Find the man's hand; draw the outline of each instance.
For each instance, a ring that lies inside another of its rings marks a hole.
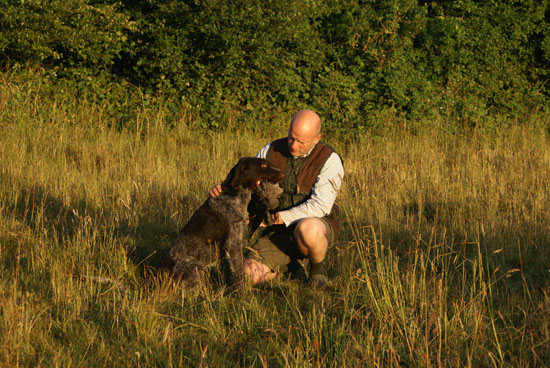
[[[215,197],[221,194],[222,192],[222,188],[221,184],[218,184],[211,188],[211,189],[209,192],[209,196],[211,197]]]
[[[275,225],[284,224],[278,212],[275,213],[267,215],[272,217],[272,221],[270,225]],[[269,225],[262,221],[262,222],[260,225],[260,227],[265,227],[269,226]]]

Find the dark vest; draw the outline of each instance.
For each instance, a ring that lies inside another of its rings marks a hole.
[[[288,146],[287,138],[282,138],[272,142],[267,154],[267,158],[268,164],[285,172],[285,177],[280,184],[283,189],[283,193],[279,201],[280,203],[279,210],[284,210],[298,205],[309,199],[311,195],[312,188],[316,181],[320,171],[329,157],[334,151],[331,147],[321,142],[316,145],[308,156],[303,158],[295,158],[291,156]],[[333,229],[334,239],[337,238],[339,227],[339,213],[338,206],[334,204],[330,214],[327,217]]]

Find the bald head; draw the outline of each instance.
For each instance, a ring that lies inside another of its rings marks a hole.
[[[318,114],[311,110],[300,110],[292,118],[290,126],[290,130],[294,129],[299,130],[304,132],[309,131],[316,135],[320,135],[321,125],[321,120]]]
[[[288,145],[292,156],[297,157],[307,154],[319,141],[321,137],[320,130],[321,132],[321,120],[318,114],[311,110],[300,110],[293,117],[290,124],[288,136]]]

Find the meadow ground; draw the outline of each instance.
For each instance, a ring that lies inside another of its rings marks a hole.
[[[249,367],[468,366],[550,366],[550,139],[541,120],[487,133],[452,134],[436,126],[416,134],[396,132],[379,136],[365,135],[344,141],[324,137],[342,155],[347,175],[339,199],[344,224],[339,242],[329,251],[328,266],[331,283],[325,291],[313,290],[298,281],[280,277],[269,284],[228,295],[215,279],[203,288],[185,293],[176,283],[156,270],[159,258],[214,183],[219,182],[239,157],[254,155],[263,144],[286,133],[286,117],[272,123],[272,130],[260,132],[241,130],[206,132],[193,129],[189,116],[167,128],[164,110],[143,110],[128,128],[115,129],[99,105],[62,104],[4,83],[0,103],[0,366],[245,366]]]

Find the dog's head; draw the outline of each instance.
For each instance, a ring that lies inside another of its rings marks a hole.
[[[239,160],[237,164],[233,167],[224,181],[224,185],[233,190],[237,190],[241,188],[255,189],[263,181],[268,181],[276,183],[280,182],[284,177],[284,173],[277,169],[268,165],[266,160],[264,159],[253,157],[244,157]]]

